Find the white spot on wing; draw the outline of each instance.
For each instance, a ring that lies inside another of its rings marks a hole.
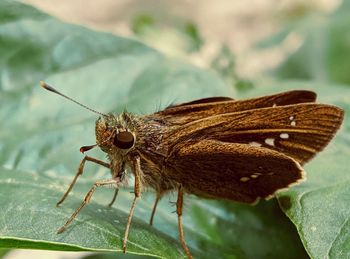
[[[288,139],[289,138],[289,134],[285,133],[281,133],[280,136],[280,138],[284,139]]]
[[[295,116],[294,118],[294,116],[290,116],[289,119],[291,121],[290,125],[292,126],[296,126]]]
[[[257,147],[260,147],[262,145],[260,143],[256,142],[250,142],[249,145]]]
[[[250,180],[250,178],[248,177],[241,177],[240,180],[242,182],[246,182]]]
[[[265,143],[268,145],[272,146],[276,145],[274,143],[275,139],[273,138],[267,138],[266,140],[265,138]]]
[[[276,107],[277,106],[276,103],[275,104],[274,102],[272,107]]]

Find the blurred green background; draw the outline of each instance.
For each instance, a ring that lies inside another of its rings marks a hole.
[[[155,219],[155,229],[147,225],[154,196],[152,191],[145,193],[136,211],[131,230],[127,256],[120,254],[121,240],[132,195],[128,186],[122,191],[112,209],[105,208],[112,195],[112,190],[98,190],[91,203],[83,210],[65,233],[56,236],[55,230],[61,226],[79,204],[94,180],[108,178],[108,172],[90,164],[62,208],[55,208],[55,204],[67,187],[82,156],[78,150],[80,146],[94,143],[94,127],[95,115],[46,92],[38,87],[39,80],[46,80],[68,95],[102,112],[121,112],[124,108],[137,113],[151,113],[170,104],[208,96],[227,95],[236,98],[253,97],[291,89],[308,89],[317,92],[321,102],[337,105],[350,112],[350,1],[329,0],[315,1],[224,1],[168,1],[104,0],[100,1],[66,0],[57,1],[29,0],[21,2],[0,1],[0,187],[0,203],[3,209],[0,214],[0,258],[141,258],[145,257],[180,258],[184,256],[177,237],[176,216],[169,201],[175,201],[176,195],[170,195],[162,200]],[[195,256],[201,258],[350,258],[350,202],[348,158],[350,154],[350,126],[347,117],[338,136],[321,155],[306,166],[308,181],[280,195],[278,199],[260,203],[254,207],[227,202],[205,200],[194,197],[186,197],[184,223],[186,240]],[[103,159],[103,153],[93,149],[90,155]],[[54,250],[61,251],[13,250],[16,248]],[[63,251],[86,251],[69,253]]]

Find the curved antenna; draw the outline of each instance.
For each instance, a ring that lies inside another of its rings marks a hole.
[[[73,102],[90,111],[103,116],[105,117],[108,115],[103,113],[102,113],[92,109],[86,106],[71,98],[61,93],[54,88],[43,81],[40,81],[40,86],[47,90],[55,93]]]

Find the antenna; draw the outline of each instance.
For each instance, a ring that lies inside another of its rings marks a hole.
[[[77,104],[86,109],[91,111],[95,113],[103,116],[106,117],[107,115],[103,113],[99,112],[88,107],[69,97],[63,94],[58,91],[53,87],[49,85],[43,81],[40,81],[40,86],[47,90],[55,93]]]

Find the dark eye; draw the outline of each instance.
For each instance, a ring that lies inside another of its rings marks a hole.
[[[116,147],[123,149],[127,149],[131,148],[134,144],[134,137],[132,134],[132,133],[125,131],[121,132],[119,132],[115,137],[113,142]]]

